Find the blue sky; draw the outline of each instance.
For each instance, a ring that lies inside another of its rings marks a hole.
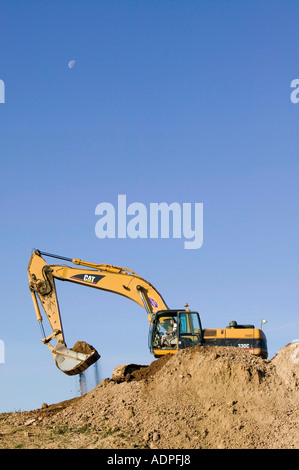
[[[298,202],[298,137],[299,105],[290,102],[291,81],[299,77],[298,1],[244,1],[138,0],[0,1],[1,32],[0,39],[0,79],[5,82],[5,104],[0,104],[0,126],[2,243],[1,248],[2,273],[0,338],[5,342],[5,363],[0,365],[0,412],[39,408],[43,402],[54,403],[78,395],[78,378],[65,376],[55,366],[48,348],[43,346],[29,291],[26,269],[33,248],[73,258],[128,267],[150,281],[161,293],[170,307],[179,309],[187,302],[200,313],[203,327],[225,327],[230,320],[259,325],[263,317],[269,322],[265,326],[270,358],[289,342],[299,337],[298,302]],[[148,323],[144,310],[126,299],[107,293],[64,283],[57,286],[66,340],[70,348],[79,339],[94,345],[102,356],[99,366],[102,379],[110,376],[114,367],[127,362],[150,363],[153,359],[147,348]],[[126,194],[128,203],[175,202],[204,203],[203,246],[197,250],[185,250],[181,239],[98,239],[95,234],[95,208],[101,201],[116,204],[118,194]],[[87,376],[90,389],[94,386],[92,369]],[[77,61],[71,70],[67,67],[71,59]]]

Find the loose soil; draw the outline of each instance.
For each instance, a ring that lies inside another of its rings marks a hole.
[[[149,366],[127,375],[123,382],[105,378],[95,389],[81,397],[50,405],[43,404],[40,409],[26,412],[0,413],[0,448],[47,449],[247,449],[299,449],[298,419],[299,415],[299,364],[298,343],[292,343],[281,349],[272,360],[264,360],[238,348],[226,347],[195,347],[179,351],[175,356],[168,355],[152,362]]]

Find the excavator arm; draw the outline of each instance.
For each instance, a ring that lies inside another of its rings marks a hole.
[[[134,272],[129,269],[105,264],[96,264],[76,259],[67,258],[35,250],[30,259],[28,267],[29,286],[38,321],[41,325],[43,334],[42,342],[49,347],[53,355],[57,367],[68,375],[75,375],[84,371],[100,357],[96,350],[85,342],[78,341],[72,349],[67,348],[64,335],[55,284],[55,280],[66,281],[118,294],[128,298],[145,308],[150,324],[155,313],[161,310],[169,310],[160,293],[148,282]],[[53,333],[46,337],[44,332],[39,304],[41,305],[47,317]],[[70,262],[77,267],[59,264],[47,264],[42,256],[48,256]],[[54,347],[50,342],[56,338],[57,343]]]

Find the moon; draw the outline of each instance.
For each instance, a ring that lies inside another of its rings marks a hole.
[[[74,60],[72,60],[68,62],[68,68],[71,69],[74,67],[76,61]]]

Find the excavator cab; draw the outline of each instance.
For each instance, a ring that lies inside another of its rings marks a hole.
[[[200,344],[202,344],[203,338],[202,328],[200,318],[198,313],[187,310],[163,310],[165,311],[160,311],[155,314],[150,328],[149,337],[149,348],[151,353],[156,357],[171,353],[175,354],[178,349],[182,349]]]

